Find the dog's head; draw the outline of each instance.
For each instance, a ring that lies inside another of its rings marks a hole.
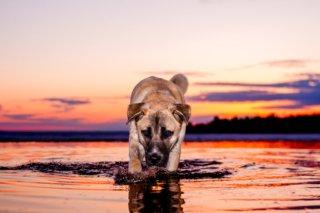
[[[165,167],[167,163],[170,152],[176,144],[181,136],[181,131],[184,131],[182,123],[187,124],[190,117],[191,111],[190,106],[186,104],[150,103],[138,103],[134,104],[130,104],[128,108],[128,122],[134,121],[136,124],[139,141],[143,146],[145,150],[145,155],[147,166],[156,166]]]

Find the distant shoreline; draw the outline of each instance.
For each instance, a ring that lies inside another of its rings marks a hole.
[[[0,142],[128,142],[128,132],[124,131],[109,132],[99,131],[0,131]],[[185,139],[186,142],[191,142],[198,141],[196,142],[217,141],[285,141],[320,141],[320,133],[252,133],[187,133]]]
[[[278,117],[274,115],[270,115],[266,117],[236,117],[228,119],[219,118],[218,116],[214,117],[210,122],[206,123],[199,123],[197,124],[189,123],[187,127],[187,133],[222,133],[229,134],[229,133],[260,134],[320,134],[320,114],[314,114],[312,115],[300,115],[284,117]]]

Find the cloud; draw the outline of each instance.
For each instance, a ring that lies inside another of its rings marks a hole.
[[[0,117],[7,118],[11,120],[5,121],[0,121],[0,130],[93,130],[110,131],[123,130],[127,130],[128,128],[126,125],[126,120],[117,120],[101,122],[89,122],[81,118],[64,118],[49,116],[51,117],[43,117],[46,115],[40,114],[14,114],[7,113],[0,115]],[[69,106],[71,110],[75,106],[87,104],[91,103],[91,101],[87,99],[77,99],[55,98],[47,98],[43,99],[35,99],[31,101],[39,101],[50,102],[52,107],[61,109],[66,110]],[[117,98],[125,98],[120,96]]]
[[[189,76],[202,77],[211,74],[207,72],[197,71],[189,71],[183,72],[171,70],[166,70],[164,71],[156,71],[142,72],[142,74],[147,75],[157,75],[155,76],[162,75],[167,75],[172,76],[176,74],[181,73],[187,76]]]
[[[36,115],[34,114],[6,114],[2,116],[5,116],[3,117],[9,118],[15,120],[26,120],[31,119]]]
[[[90,102],[90,100],[86,99],[74,99],[68,98],[70,99],[64,98],[46,98],[42,100],[44,100],[44,101],[60,103],[61,104],[70,105],[75,106],[73,105],[78,105],[89,104]]]
[[[297,59],[287,59],[285,60],[277,60],[267,61],[259,63],[261,65],[272,67],[292,68],[297,68],[306,67],[311,60]]]
[[[74,107],[72,106],[61,104],[52,104],[51,107],[59,109],[55,112],[68,112],[74,109]]]
[[[310,72],[305,72],[301,73],[297,73],[290,75],[297,78],[309,79],[314,80],[320,79],[320,73]]]
[[[95,130],[108,131],[125,130],[129,129],[127,128],[125,120],[118,120],[106,122],[101,122],[93,123],[87,122],[80,118],[70,118],[66,119],[53,117],[42,118],[38,118],[30,117],[29,119],[23,120],[16,120],[12,121],[0,122],[0,130]]]
[[[260,107],[258,108],[267,109],[300,109],[304,107],[305,107],[305,105],[297,103],[292,104],[294,105],[280,105],[268,106]]]
[[[59,124],[62,122],[68,121],[72,121],[72,122],[76,121],[78,122],[82,120],[81,118],[77,118],[67,119],[52,117],[37,117],[40,115],[36,114],[4,114],[3,117],[9,118],[13,120],[20,121],[25,121],[34,123],[49,124]]]
[[[276,60],[264,61],[254,64],[243,65],[243,66],[228,68],[224,70],[229,71],[233,71],[240,70],[249,69],[261,66],[264,66],[274,68],[306,68],[310,63],[315,62],[315,60],[299,59],[284,59],[280,60]]]
[[[237,86],[249,88],[252,87],[258,87],[262,90],[249,90],[225,92],[212,92],[201,94],[197,96],[190,97],[189,100],[194,101],[202,101],[225,102],[235,102],[258,101],[263,101],[286,100],[291,101],[295,104],[289,105],[280,105],[276,106],[266,107],[264,108],[293,109],[302,108],[307,106],[311,106],[320,105],[320,76],[316,75],[309,74],[302,76],[307,76],[307,79],[298,80],[289,82],[283,82],[271,84],[248,83],[228,82],[217,82],[197,83],[198,85],[215,86]],[[274,92],[270,92],[262,89],[267,88],[286,88],[295,89],[295,91],[287,93]]]
[[[91,102],[90,100],[86,98],[87,99],[65,98],[43,98],[45,99],[40,99],[40,101],[48,102],[52,102],[51,107],[57,108],[59,110],[55,112],[68,112],[74,109],[75,107],[76,106],[90,104]]]
[[[231,102],[252,101],[264,101],[277,100],[282,98],[277,95],[279,94],[274,94],[264,91],[252,90],[248,91],[225,92],[215,92],[203,94],[200,96],[195,96],[188,100],[197,101],[206,101],[225,102]]]
[[[86,121],[82,118],[74,117],[76,118],[70,118],[48,117],[43,117],[43,115],[37,114],[3,114],[2,117],[9,118],[9,121],[0,121],[0,130],[93,130],[110,131],[123,130],[127,130],[128,128],[126,124],[126,120],[122,119],[102,122],[90,122]]]
[[[0,111],[2,111],[3,107],[0,103]]]
[[[320,89],[320,77],[315,76],[310,74],[310,76],[306,79],[299,80],[288,82],[273,83],[269,84],[251,83],[228,82],[198,82],[194,83],[194,85],[201,86],[227,86],[246,87],[250,87],[271,88],[281,88],[302,89],[316,89],[316,88]]]

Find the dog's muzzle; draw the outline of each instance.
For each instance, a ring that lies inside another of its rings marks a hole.
[[[152,166],[165,167],[167,162],[167,157],[162,153],[158,150],[156,149],[152,149],[152,151],[148,153],[147,152],[146,158],[146,162],[148,166]]]
[[[161,158],[161,155],[157,154],[158,153],[154,153],[149,156],[148,157],[148,163],[150,166],[154,166],[160,164],[162,156]]]

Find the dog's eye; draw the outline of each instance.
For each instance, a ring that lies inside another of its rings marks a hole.
[[[151,128],[150,127],[146,129],[141,131],[141,132],[145,137],[150,138],[152,137]]]
[[[171,137],[173,135],[173,131],[168,130],[163,127],[161,130],[162,134],[162,137],[166,139],[167,138]]]

